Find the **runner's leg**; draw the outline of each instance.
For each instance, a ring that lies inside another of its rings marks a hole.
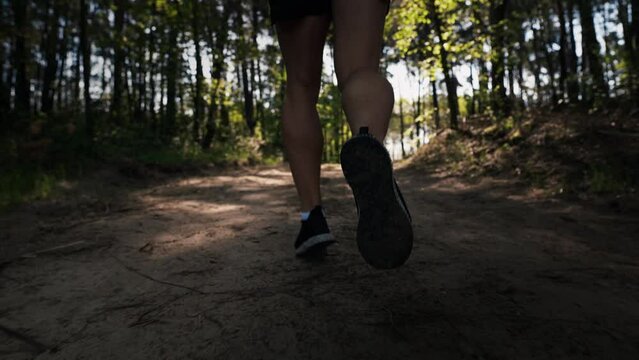
[[[367,126],[372,134],[382,142],[386,134],[394,103],[393,87],[379,71],[385,17],[387,12],[388,0],[333,0],[333,15],[335,27],[335,67],[339,85],[342,92],[342,103],[352,131],[355,135],[361,126]]]
[[[323,139],[319,118],[316,107],[319,94],[321,77],[323,50],[330,21],[329,15],[322,16],[310,16],[295,20],[278,23],[276,27],[280,46],[282,52],[287,74],[287,81],[282,120],[284,142],[289,163],[301,203],[301,211],[306,212],[321,204],[320,187],[320,170]]]

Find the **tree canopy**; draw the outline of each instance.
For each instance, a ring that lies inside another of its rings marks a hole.
[[[51,142],[72,140],[89,149],[121,139],[205,151],[222,146],[228,151],[241,145],[276,155],[281,147],[279,119],[286,78],[272,25],[268,19],[268,6],[265,0],[148,0],[131,2],[123,0],[13,0],[0,2],[0,128],[7,157],[16,157],[34,147],[52,147]],[[598,109],[639,98],[639,1],[531,0],[401,0],[393,2],[387,23],[384,67],[402,63],[423,87],[416,96],[399,101],[393,123],[403,136],[443,127],[460,128],[483,116],[497,123],[533,107],[578,106],[587,109]],[[339,147],[349,135],[332,74],[327,70],[318,106],[325,133],[325,160],[336,160]]]

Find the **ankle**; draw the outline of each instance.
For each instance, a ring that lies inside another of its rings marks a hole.
[[[324,216],[324,210],[322,206],[320,205],[316,205],[311,208],[307,210],[302,210],[300,213],[300,217],[302,221],[307,221],[310,216],[312,212],[319,208],[320,213],[321,211],[322,216]]]

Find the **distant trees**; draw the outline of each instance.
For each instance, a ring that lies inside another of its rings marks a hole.
[[[451,86],[451,74],[459,74],[464,67],[470,75],[468,84],[472,91],[467,114],[492,113],[497,119],[509,116],[516,102],[526,107],[544,105],[555,106],[565,103],[602,107],[610,97],[625,97],[637,93],[638,55],[636,28],[639,3],[635,0],[602,1],[574,0],[511,1],[507,0],[461,2],[449,0],[405,0],[399,2],[394,17],[396,31],[391,35],[400,58],[410,57],[414,66],[437,71],[435,79],[442,79],[445,84],[450,126],[456,129],[459,115],[457,86]],[[432,85],[433,106],[437,107],[437,80]],[[620,21],[624,33],[618,34],[614,26]],[[439,123],[439,112],[433,112],[432,122]],[[577,44],[577,30],[581,33],[581,44]],[[418,53],[424,55],[417,60],[414,55]],[[489,105],[486,97],[490,93]],[[606,38],[603,44],[599,38]]]
[[[2,133],[25,137],[30,122],[43,121],[49,124],[74,123],[88,142],[128,131],[165,144],[187,144],[204,149],[235,141],[238,136],[255,139],[262,144],[280,146],[278,118],[286,79],[265,0],[187,0],[183,1],[69,0],[14,0],[0,2],[0,127]],[[609,101],[636,98],[639,94],[639,0],[590,1],[586,0],[499,0],[495,1],[403,0],[394,2],[389,18],[386,64],[401,61],[417,71],[424,86],[412,103],[402,103],[401,115],[413,126],[460,128],[468,117],[486,115],[498,120],[533,106],[560,106],[567,103],[588,107],[603,107]],[[322,91],[321,114],[327,137],[327,151],[332,157],[348,133],[335,89],[327,85]]]

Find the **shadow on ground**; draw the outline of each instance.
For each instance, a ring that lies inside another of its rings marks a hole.
[[[304,262],[293,257],[292,243],[297,231],[297,202],[290,175],[285,167],[252,168],[169,178],[142,184],[107,174],[73,190],[73,194],[57,202],[28,205],[0,218],[3,246],[0,291],[0,356],[12,359],[82,358],[323,359],[370,358],[566,359],[597,358],[636,359],[639,354],[639,244],[636,240],[639,224],[634,216],[596,210],[577,204],[537,198],[509,181],[486,179],[474,185],[405,168],[397,173],[413,215],[416,238],[414,253],[406,266],[394,271],[375,271],[361,260],[353,240],[357,217],[352,199],[338,166],[326,165],[322,184],[329,223],[340,242],[323,262]],[[112,185],[107,190],[95,188],[106,181]]]

